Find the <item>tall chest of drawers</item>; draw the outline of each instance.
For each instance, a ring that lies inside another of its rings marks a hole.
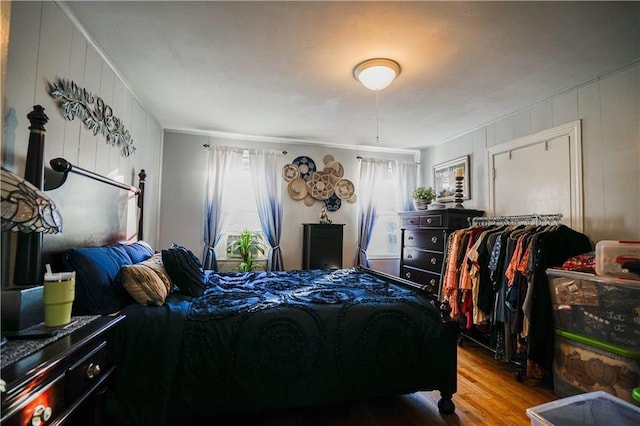
[[[403,212],[399,213],[400,225],[402,236],[400,267],[400,277],[419,284],[425,291],[440,295],[441,279],[445,262],[448,235],[454,230],[469,227],[469,218],[481,216],[485,213],[480,210],[476,210],[456,208]]]

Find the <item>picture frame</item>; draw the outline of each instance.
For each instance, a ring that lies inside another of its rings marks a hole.
[[[433,179],[437,202],[453,202],[456,188],[456,181],[455,179],[458,169],[462,169],[461,173],[463,177],[463,200],[470,200],[470,179],[469,154],[443,163],[433,165]]]

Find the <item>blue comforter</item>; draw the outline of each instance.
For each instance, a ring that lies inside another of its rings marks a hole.
[[[221,274],[208,272],[207,288],[202,296],[194,299],[172,295],[165,305],[157,308],[130,305],[124,311],[127,317],[114,342],[117,367],[116,380],[108,396],[108,413],[120,423],[139,424],[161,424],[170,416],[200,416],[238,410],[256,410],[277,407],[308,405],[355,398],[412,392],[423,389],[437,389],[441,381],[430,360],[438,359],[438,338],[442,330],[441,313],[417,291],[394,284],[362,271],[346,270],[233,273]]]

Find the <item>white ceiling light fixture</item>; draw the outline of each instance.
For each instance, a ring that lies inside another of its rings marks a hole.
[[[391,59],[381,58],[367,60],[357,65],[354,69],[354,77],[364,85],[368,89],[376,91],[381,90],[389,86],[400,73],[400,65]]]
[[[400,65],[396,62],[390,59],[382,58],[376,58],[363,61],[355,67],[353,72],[355,79],[359,81],[365,87],[376,92],[376,144],[379,144],[379,91],[389,86],[400,73]]]

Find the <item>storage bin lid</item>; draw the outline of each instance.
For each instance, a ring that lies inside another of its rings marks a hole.
[[[635,425],[640,424],[640,408],[602,391],[597,391],[564,398],[531,408],[526,409],[527,416],[531,419],[531,425],[557,425],[568,426],[601,425],[605,426],[618,425]]]
[[[640,360],[640,352],[632,351],[604,342],[574,333],[558,329],[555,329],[555,334],[570,340],[582,343],[594,347],[631,359]]]

